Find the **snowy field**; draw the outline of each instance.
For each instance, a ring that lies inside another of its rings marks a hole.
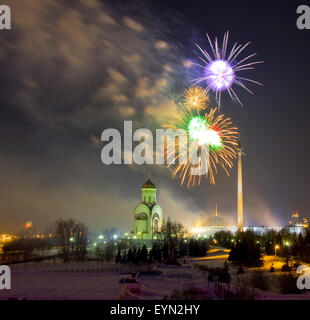
[[[52,261],[41,263],[25,263],[11,266],[12,274],[12,290],[0,290],[0,299],[58,300],[77,299],[108,299],[161,300],[171,295],[172,291],[193,288],[203,289],[209,299],[218,299],[215,292],[214,283],[208,283],[206,273],[198,271],[197,265],[204,265],[215,268],[222,268],[228,257],[226,249],[221,251],[210,252],[207,257],[201,258],[180,260],[185,265],[179,266],[158,265],[156,270],[161,271],[161,275],[145,275],[138,278],[138,292],[133,292],[130,288],[130,284],[123,284],[118,281],[123,278],[130,278],[132,273],[137,273],[139,269],[150,270],[151,266],[139,267],[127,265],[119,265],[111,263],[90,262],[78,263],[63,263]],[[276,277],[281,274],[280,269],[285,259],[266,255],[264,267],[260,268],[249,269],[240,277],[248,279],[255,270],[260,269],[268,277],[273,289],[269,292],[257,290],[258,294],[256,299],[269,300],[310,300],[310,292],[294,295],[281,295],[278,291]],[[230,273],[232,277],[232,286],[237,277],[238,266],[230,265]],[[271,265],[275,266],[276,272],[272,274],[268,271]]]
[[[12,271],[12,290],[0,290],[0,299],[16,298],[19,299],[62,299],[112,299],[118,297],[122,289],[122,285],[118,283],[120,275],[111,273],[85,273],[53,272],[49,273],[45,272],[18,272]]]
[[[61,299],[148,299],[155,300],[162,299],[166,296],[171,294],[172,290],[191,287],[197,283],[201,285],[206,284],[200,273],[190,266],[184,267],[164,267],[157,269],[163,272],[161,276],[142,276],[138,279],[141,284],[141,289],[139,294],[132,294],[128,289],[126,284],[118,283],[121,278],[131,277],[131,274],[125,274],[118,271],[110,272],[100,272],[100,268],[96,269],[93,264],[88,264],[76,266],[68,264],[63,264],[48,266],[43,264],[40,266],[33,265],[34,270],[29,266],[22,266],[14,267],[12,271],[12,290],[0,290],[0,299]],[[117,267],[114,265],[110,265],[110,268]],[[49,270],[54,271],[42,271],[42,269]],[[75,271],[78,267],[79,272]],[[56,270],[62,270],[61,272]]]

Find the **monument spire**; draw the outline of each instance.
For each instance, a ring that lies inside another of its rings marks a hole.
[[[238,202],[237,204],[238,208],[238,230],[243,231],[243,206],[243,190],[242,171],[242,161],[243,149],[239,140],[238,153],[238,196],[237,194]]]

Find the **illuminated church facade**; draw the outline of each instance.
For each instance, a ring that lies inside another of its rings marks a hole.
[[[162,208],[156,201],[156,196],[157,190],[155,184],[151,181],[149,176],[147,181],[142,185],[141,192],[141,203],[136,206],[134,210],[134,228],[133,230],[134,238],[139,239],[148,240],[152,239],[157,232],[161,232],[164,220],[163,219],[163,212]]]

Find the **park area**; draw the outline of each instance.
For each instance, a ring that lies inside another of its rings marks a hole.
[[[310,299],[310,292],[299,292],[288,294],[283,294],[283,279],[288,274],[280,270],[285,263],[285,259],[274,256],[263,256],[264,263],[263,267],[249,268],[243,267],[240,272],[240,266],[227,262],[229,250],[220,248],[210,250],[206,256],[201,258],[192,258],[186,257],[180,261],[178,265],[157,264],[141,266],[124,265],[113,263],[103,263],[94,261],[75,263],[64,263],[55,259],[44,261],[23,263],[11,265],[11,272],[12,290],[0,290],[0,299],[37,300],[105,299],[110,300],[120,299],[131,300],[160,300],[167,299],[171,300],[180,299],[226,300],[233,299],[241,300],[252,299],[265,300]],[[223,270],[229,274],[229,280],[221,275]],[[274,267],[274,272],[270,272],[270,267]]]

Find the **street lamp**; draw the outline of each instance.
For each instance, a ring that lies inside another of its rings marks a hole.
[[[275,256],[278,254],[276,254],[278,249],[280,248],[279,245],[275,245]]]

